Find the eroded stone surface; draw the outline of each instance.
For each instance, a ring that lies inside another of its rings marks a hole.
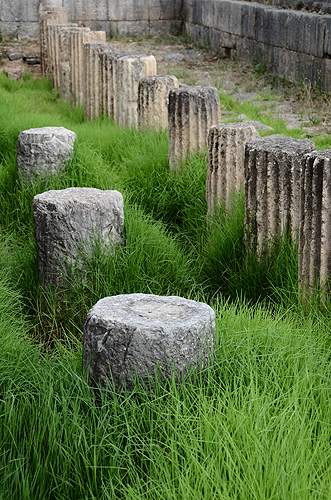
[[[315,151],[305,156],[302,161],[301,196],[300,224],[299,241],[299,286],[304,292],[308,292],[308,296],[313,294],[316,288],[323,289],[330,293],[331,262],[331,150],[324,151]]]
[[[169,151],[168,156],[170,168],[174,170],[184,161],[189,153],[198,152],[207,148],[208,140],[208,133],[211,126],[219,123],[221,118],[220,111],[219,91],[214,87],[186,86],[176,89],[170,90],[169,97],[168,117],[169,125]]]
[[[74,152],[74,145],[76,138],[76,133],[63,127],[45,127],[29,129],[21,132],[18,138],[17,147],[16,165],[19,182],[29,182],[38,180],[38,178],[59,173],[63,170],[68,162],[72,159]]]
[[[56,88],[56,89],[60,88],[60,64],[62,60],[68,60],[68,56],[66,59],[62,59],[61,46],[61,40],[60,35],[61,29],[68,29],[73,26],[70,24],[51,24],[46,26],[47,51],[48,55],[48,74],[49,74],[52,87]],[[77,24],[72,25],[77,27]]]
[[[106,33],[103,31],[88,32],[74,31],[70,32],[69,43],[69,54],[70,76],[70,92],[72,104],[82,105],[84,100],[84,62],[84,43],[89,42],[97,42],[106,43]]]
[[[68,23],[68,16],[67,9],[63,7],[52,7],[47,10],[40,13],[39,20],[40,51],[40,55],[41,69],[42,74],[48,74],[48,63],[47,40],[46,31],[47,25],[54,24],[63,24]]]
[[[119,58],[132,53],[129,52],[121,51],[109,46],[105,52],[100,52],[99,56],[100,66],[100,96],[102,112],[108,118],[114,118],[114,106],[116,82],[116,63]]]
[[[301,163],[304,155],[315,150],[315,146],[313,142],[307,139],[293,139],[289,137],[276,137],[270,136],[263,139],[250,141],[246,144],[245,155],[245,217],[246,243],[249,248],[256,248],[259,253],[263,253],[268,250],[270,242],[278,238],[290,230],[293,243],[297,240],[299,225]]]
[[[234,192],[238,192],[243,188],[244,182],[244,169],[245,147],[246,143],[251,140],[260,138],[259,134],[253,125],[239,123],[232,123],[228,124],[220,124],[212,126],[209,132],[208,141],[207,170],[206,197],[209,212],[214,212],[216,203],[222,203],[228,206]]]
[[[116,250],[121,243],[124,222],[123,197],[118,191],[102,190],[91,188],[70,188],[62,190],[53,190],[45,192],[34,197],[33,206],[33,215],[35,226],[35,235],[38,257],[38,269],[39,281],[43,286],[60,287],[67,287],[71,279],[85,280],[90,260],[94,254],[105,255]]]
[[[100,117],[101,100],[100,97],[101,92],[100,71],[100,63],[99,54],[107,49],[107,44],[98,42],[88,42],[84,44],[84,113],[85,119],[92,119]]]
[[[171,89],[180,87],[178,80],[175,76],[169,75],[151,75],[143,78],[139,81],[138,92],[138,127],[148,129],[168,129],[168,116],[169,94]]]
[[[156,61],[153,55],[143,57],[132,55],[127,55],[117,59],[116,64],[116,79],[114,105],[114,119],[120,126],[133,127],[137,126],[138,120],[137,106],[138,102],[138,84],[142,77],[157,74]]]
[[[147,294],[131,294],[102,298],[89,312],[84,327],[83,354],[83,364],[88,370],[90,385],[105,388],[108,384],[117,388],[123,385],[129,390],[133,389],[136,376],[144,383],[150,376],[153,380],[158,372],[167,380],[174,374],[178,380],[182,378],[188,368],[203,369],[210,360],[214,349],[215,314],[212,308],[206,304],[174,296],[166,297]]]

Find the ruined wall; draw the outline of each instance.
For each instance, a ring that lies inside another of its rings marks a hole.
[[[0,21],[4,34],[22,38],[34,38],[38,36],[38,21],[40,12],[49,8],[62,6],[67,8],[69,19],[89,27],[93,30],[105,30],[108,37],[111,34],[142,34],[147,35],[178,30],[178,22],[181,18],[181,12],[182,0],[0,0]],[[179,22],[179,29],[182,23]]]
[[[313,86],[322,88],[327,91],[331,90],[331,16],[288,9],[282,9],[268,5],[237,0],[184,0],[183,14],[185,21],[185,29],[195,41],[199,42],[220,53],[225,57],[230,57],[245,61],[259,63],[276,76],[285,77],[292,81],[297,80],[311,82]]]
[[[269,5],[277,6],[277,7],[289,9],[289,8],[299,10],[306,10],[323,14],[331,14],[331,6],[329,0],[245,0],[248,1],[254,1],[259,3],[263,3]]]
[[[285,77],[292,81],[297,80],[305,81],[328,92],[331,91],[331,15],[322,13],[331,11],[331,2],[327,0],[271,0],[274,5],[270,5],[270,0],[260,0],[256,2],[240,0],[0,0],[0,19],[2,28],[5,34],[14,34],[20,38],[38,37],[38,20],[40,12],[50,7],[64,6],[68,9],[69,19],[94,30],[103,30],[108,35],[140,34],[150,35],[166,32],[176,33],[183,27],[192,38],[224,56],[263,65],[276,76]],[[316,9],[310,12],[298,9]]]

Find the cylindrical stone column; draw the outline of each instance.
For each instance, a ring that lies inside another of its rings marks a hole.
[[[18,179],[21,183],[37,181],[42,178],[56,174],[61,173],[74,154],[74,145],[76,138],[76,133],[63,127],[45,127],[29,129],[21,132],[18,138],[17,147],[16,163]]]
[[[60,30],[65,28],[69,28],[73,25],[69,24],[51,24],[46,27],[47,46],[48,58],[48,66],[49,68],[48,73],[50,77],[51,84],[53,88],[58,89],[60,86],[60,67],[61,57],[60,34]],[[75,23],[74,26],[78,26]]]
[[[157,70],[155,57],[151,55],[149,56],[129,56],[120,57],[116,62],[116,80],[114,104],[114,121],[121,126],[132,127],[137,126],[138,120],[137,106],[138,100],[138,88],[139,80],[146,76],[156,74]]]
[[[139,82],[138,91],[138,127],[144,129],[168,129],[168,115],[169,93],[171,89],[180,87],[178,80],[175,76],[169,75],[153,75],[142,78]]]
[[[53,190],[45,192],[34,197],[33,206],[33,213],[38,259],[38,273],[40,283],[45,287],[67,287],[72,279],[81,281],[86,279],[86,272],[89,265],[89,261],[95,253],[101,257],[115,251],[122,243],[122,237],[124,221],[123,202],[123,196],[117,191],[104,191],[93,188],[69,188],[62,190]]]
[[[299,228],[301,163],[304,155],[315,150],[315,146],[313,142],[307,139],[296,139],[270,136],[263,139],[249,141],[246,145],[245,154],[245,230],[247,247],[252,250],[256,249],[259,254],[267,253],[271,243],[282,235],[290,231],[292,242],[296,242]]]
[[[176,382],[180,382],[189,370],[202,371],[214,357],[215,312],[207,304],[175,296],[161,296],[137,293],[137,294],[121,295],[103,298],[96,303],[89,312],[84,326],[83,349],[83,366],[88,370],[89,384],[99,388],[113,387],[118,388],[122,386],[128,390],[133,390],[137,380],[151,389],[158,376],[166,382],[173,376]]]
[[[100,81],[100,65],[99,54],[107,49],[107,44],[98,42],[86,42],[84,45],[84,83],[85,81],[84,90],[84,116],[86,120],[100,117],[100,108],[101,104],[100,93],[101,88]]]
[[[64,27],[59,28],[59,34],[60,56],[59,68],[60,76],[60,92],[62,99],[70,101],[71,100],[70,93],[70,74],[69,51],[69,40],[71,32],[90,32],[90,28],[84,27],[77,27],[73,24],[69,27]]]
[[[188,154],[201,151],[207,148],[209,128],[214,125],[220,122],[221,115],[220,110],[219,91],[214,87],[188,86],[170,90],[169,97],[168,117],[169,125],[169,150],[168,157],[170,169],[176,170],[178,165],[185,161]]]
[[[48,73],[48,65],[47,42],[46,29],[47,25],[52,24],[64,24],[68,23],[68,16],[67,9],[63,7],[54,7],[40,13],[39,20],[40,47],[40,53],[41,71],[44,76]]]
[[[104,31],[88,32],[75,31],[70,33],[69,42],[69,54],[70,76],[70,93],[73,100],[72,104],[82,105],[84,100],[84,83],[83,78],[84,72],[83,68],[84,54],[84,43],[89,42],[97,42],[106,43],[106,35]]]
[[[315,151],[305,156],[302,162],[301,193],[300,227],[299,238],[299,287],[304,293],[308,292],[307,296],[312,295],[316,288],[330,293],[331,265],[331,150],[325,151]]]
[[[100,96],[102,112],[108,118],[114,118],[114,105],[116,82],[116,63],[119,58],[130,54],[130,52],[118,51],[113,48],[108,48],[107,51],[99,53],[100,67]]]
[[[245,147],[246,143],[251,140],[261,138],[254,126],[240,123],[230,123],[228,124],[220,124],[212,126],[209,131],[208,140],[207,171],[206,196],[209,213],[215,212],[215,207],[218,203],[222,203],[227,207],[235,191],[238,192],[244,187],[244,169]]]

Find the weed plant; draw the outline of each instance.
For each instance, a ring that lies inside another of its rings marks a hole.
[[[27,78],[22,82],[12,82],[0,74],[0,382],[0,495],[1,499],[179,499],[315,499],[330,498],[331,470],[329,446],[331,436],[330,413],[330,322],[327,305],[322,312],[319,301],[307,312],[298,301],[297,251],[286,237],[262,259],[245,251],[243,194],[236,195],[231,211],[221,207],[208,219],[205,197],[206,167],[204,155],[192,156],[177,174],[169,174],[167,160],[168,144],[166,134],[122,129],[104,119],[85,124],[81,108],[71,110],[50,88],[48,81]],[[82,367],[82,330],[87,311],[96,301],[107,295],[133,292],[172,294],[208,301],[215,309],[217,320],[215,360],[203,374],[190,377],[181,385],[157,386],[153,393],[138,386],[130,393],[110,389],[96,398],[88,386]],[[65,292],[43,291],[38,284],[36,251],[33,233],[32,202],[34,194],[50,189],[61,189],[73,186],[116,189],[123,193],[125,205],[125,245],[117,254],[104,254],[96,243],[92,259],[84,254],[86,279],[72,283]],[[43,126],[64,126],[77,132],[76,156],[62,175],[28,186],[18,185],[15,169],[16,136],[24,129]]]

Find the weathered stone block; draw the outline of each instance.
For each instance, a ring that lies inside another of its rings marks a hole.
[[[114,105],[114,120],[121,126],[133,127],[137,126],[138,118],[137,108],[138,100],[138,88],[139,80],[144,77],[150,75],[155,75],[157,72],[155,57],[151,55],[142,57],[138,56],[124,56],[117,59],[116,64],[116,81]]]
[[[70,27],[59,27],[59,46],[60,50],[59,63],[59,69],[60,89],[61,97],[65,100],[71,101],[70,86],[70,74],[69,51],[69,40],[71,32],[90,32],[90,28],[82,27],[78,27],[74,24],[71,24]]]
[[[84,83],[83,78],[84,72],[83,68],[84,54],[84,43],[89,42],[97,42],[106,43],[106,35],[104,31],[96,32],[86,32],[76,31],[70,33],[69,42],[69,53],[70,75],[70,92],[73,104],[82,105],[84,100]]]
[[[211,126],[220,122],[220,103],[218,90],[213,87],[188,86],[170,90],[169,97],[168,117],[169,125],[169,151],[168,156],[170,168],[175,170],[180,163],[185,160],[189,153],[198,152],[203,150],[207,147],[208,141],[208,133]]]
[[[84,69],[84,113],[85,119],[92,119],[100,117],[101,103],[100,67],[99,54],[107,49],[107,44],[98,42],[88,42],[84,44],[84,63],[83,61]]]
[[[38,257],[38,273],[40,283],[45,287],[67,287],[71,280],[85,280],[89,260],[95,252],[99,255],[106,255],[110,252],[114,252],[121,243],[124,220],[123,205],[123,196],[117,191],[104,191],[93,188],[69,188],[64,190],[48,191],[34,197],[33,206],[33,215],[35,226],[35,235]]]
[[[221,124],[212,126],[209,132],[208,141],[207,170],[206,197],[209,212],[214,212],[216,203],[222,203],[229,207],[234,191],[240,192],[244,185],[244,169],[245,147],[246,143],[251,140],[260,138],[259,134],[254,126],[241,123],[231,123],[227,124]]]
[[[301,194],[300,221],[299,244],[299,287],[304,293],[308,297],[313,294],[316,289],[320,289],[330,293],[331,265],[331,150],[325,151],[315,151],[305,156],[302,161]]]
[[[48,63],[47,42],[46,29],[47,25],[52,24],[64,24],[68,23],[68,14],[66,9],[61,7],[57,7],[46,11],[41,12],[39,18],[39,25],[40,47],[40,51],[41,71],[44,75],[48,73]]]
[[[70,28],[72,24],[52,24],[46,26],[47,49],[48,55],[48,72],[51,81],[51,85],[57,90],[60,86],[60,69],[61,57],[60,32],[61,29]],[[77,26],[76,24],[73,26]]]
[[[183,378],[188,369],[200,370],[206,367],[213,355],[214,348],[215,314],[212,308],[206,304],[174,296],[165,297],[147,294],[131,294],[103,298],[89,311],[84,327],[83,350],[83,366],[88,369],[89,382],[92,386],[104,388],[108,385],[117,388],[124,386],[129,390],[133,389],[137,378],[148,386],[159,375],[166,380],[174,376],[178,382]]]
[[[179,83],[176,77],[171,75],[153,75],[142,78],[139,82],[138,91],[138,125],[140,128],[159,129],[168,129],[168,115],[169,93],[171,89],[179,87]]]
[[[61,172],[72,158],[74,153],[74,145],[76,138],[76,133],[62,127],[45,127],[43,128],[35,128],[26,130],[20,133],[17,144],[17,151],[16,162],[18,178],[20,182],[27,182],[36,181],[41,177],[53,175]]]
[[[281,234],[290,232],[293,242],[297,241],[299,227],[301,162],[304,155],[315,150],[315,146],[313,142],[307,139],[306,140],[268,136],[263,139],[250,141],[246,144],[245,153],[245,217],[246,243],[248,248],[255,249],[262,255],[269,249],[270,243],[279,238]]]
[[[116,63],[119,58],[130,54],[129,52],[119,51],[109,46],[105,52],[99,52],[100,76],[100,92],[101,110],[107,118],[114,118],[114,105],[116,82]]]

